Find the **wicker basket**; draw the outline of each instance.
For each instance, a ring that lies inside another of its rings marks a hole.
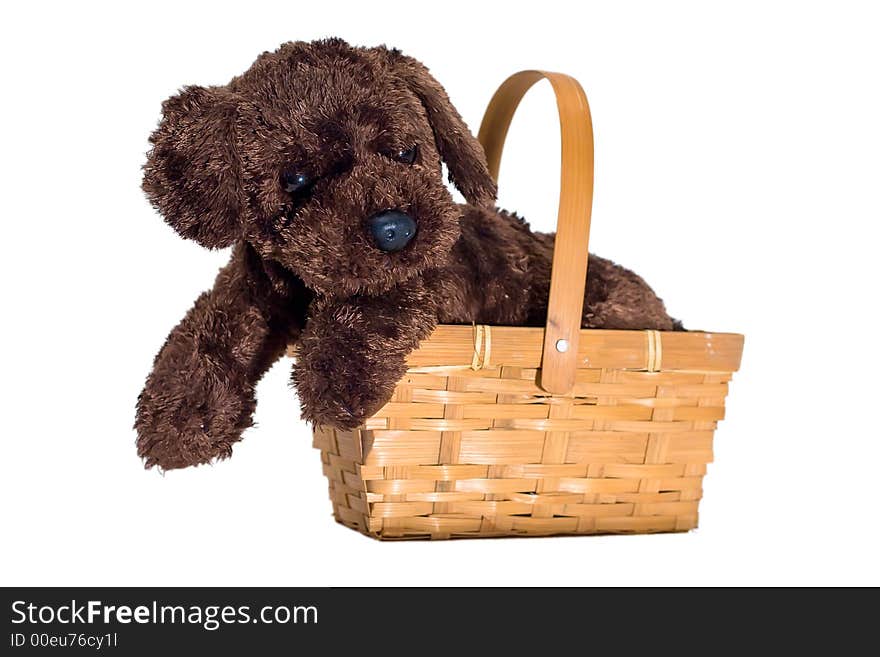
[[[562,74],[527,71],[511,76],[493,96],[479,133],[492,173],[497,178],[503,144],[511,118],[522,96],[538,79],[549,78],[557,97],[562,133],[562,174],[558,231],[546,328],[441,325],[409,358],[409,371],[398,384],[390,402],[356,431],[316,428],[313,442],[321,451],[336,520],[377,539],[401,539],[686,531],[696,526],[706,464],[712,460],[712,440],[717,421],[722,419],[731,373],[738,370],[744,337],[730,333],[580,330],[592,196],[592,130],[586,97],[576,80]]]

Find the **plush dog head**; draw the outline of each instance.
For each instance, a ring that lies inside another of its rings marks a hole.
[[[451,180],[472,205],[492,205],[496,188],[487,170],[483,152],[439,84],[419,62],[387,48],[355,48],[335,39],[310,43],[289,43],[259,57],[247,72],[221,87],[187,87],[163,104],[164,116],[151,139],[143,186],[150,199],[177,232],[210,248],[223,248],[245,239],[265,258],[281,264],[322,294],[380,293],[430,267],[441,265],[458,236],[458,213],[442,178],[441,163],[446,162]]]

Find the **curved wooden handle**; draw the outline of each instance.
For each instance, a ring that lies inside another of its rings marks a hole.
[[[541,387],[552,394],[567,394],[574,385],[577,366],[578,345],[587,275],[588,247],[593,191],[593,137],[591,116],[586,96],[578,81],[566,74],[538,71],[522,71],[511,76],[499,87],[489,104],[480,127],[478,138],[485,151],[490,173],[497,182],[503,147],[512,117],[522,97],[539,80],[546,79],[550,81],[556,96],[561,128],[561,146],[562,156],[560,199],[542,360]]]

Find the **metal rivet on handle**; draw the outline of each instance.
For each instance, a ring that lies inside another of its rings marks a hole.
[[[564,339],[559,339],[555,344],[556,350],[561,353],[566,353],[569,347],[569,342]]]

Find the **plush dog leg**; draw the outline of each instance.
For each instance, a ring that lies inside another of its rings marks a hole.
[[[435,306],[437,284],[433,276],[427,275],[422,279],[408,282],[380,296],[357,295],[349,298],[319,298],[312,304],[312,314],[299,341],[299,355],[291,376],[301,403],[303,418],[315,424],[350,429],[357,426],[387,403],[397,382],[406,371],[405,357],[432,332],[437,322]]]
[[[240,439],[242,431],[252,424],[251,416],[255,407],[254,386],[262,374],[283,352],[288,341],[293,335],[288,319],[273,310],[264,290],[254,290],[259,284],[248,270],[243,248],[235,253],[231,262],[219,274],[212,290],[203,294],[168,338],[155,360],[154,367],[138,400],[136,422],[138,452],[147,467],[158,466],[165,469],[186,467],[228,457],[233,444]]]

